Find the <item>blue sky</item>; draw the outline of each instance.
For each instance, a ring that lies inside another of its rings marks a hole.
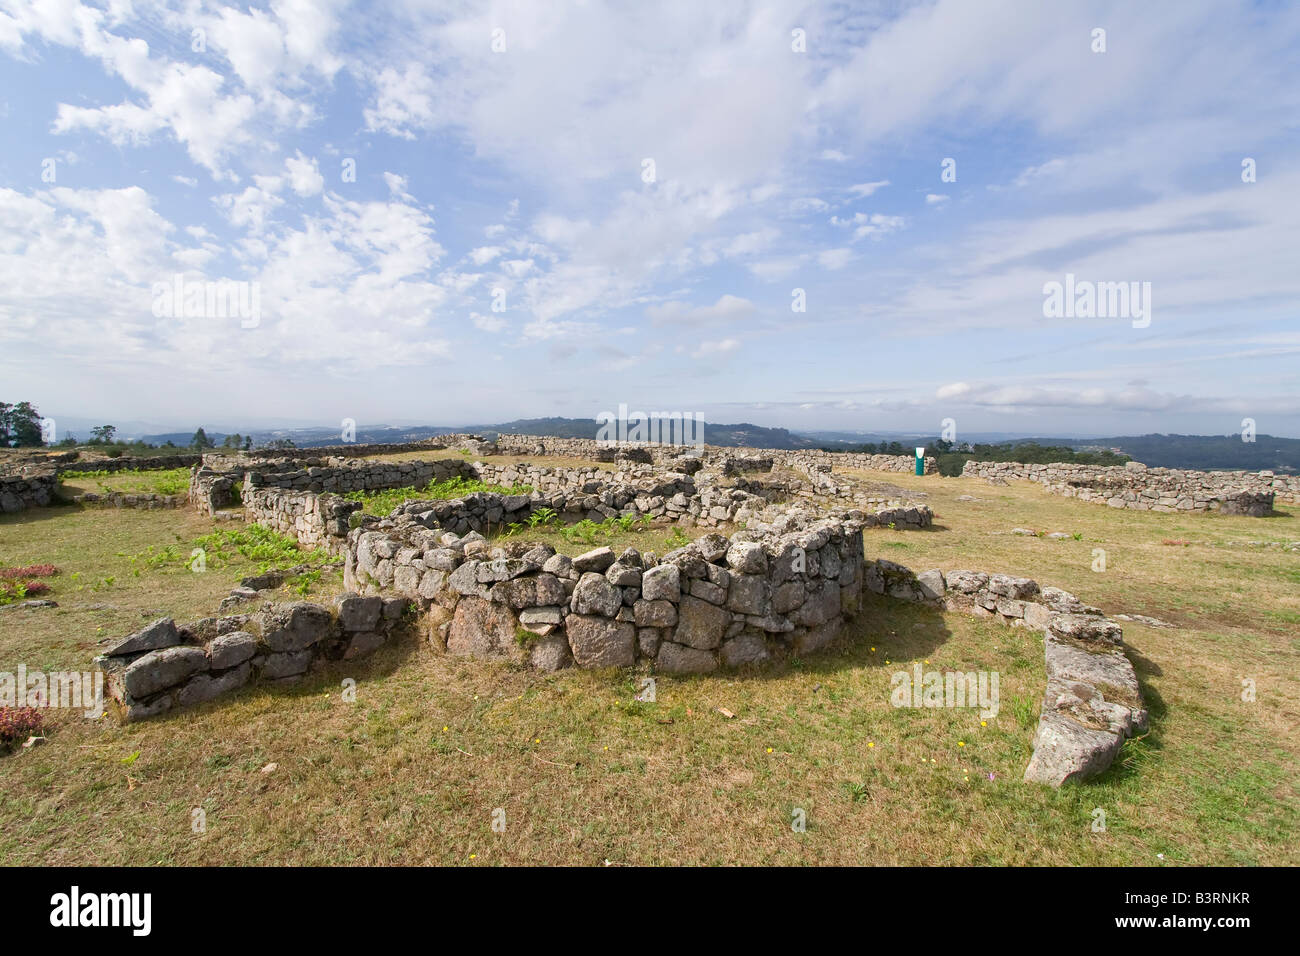
[[[1217,2],[623,3],[358,4],[282,0],[265,5],[0,0],[0,400],[34,400],[45,415],[181,427],[360,422],[455,424],[547,415],[590,417],[621,405],[800,428],[936,431],[950,417],[959,431],[1044,434],[1235,433],[1249,416],[1261,432],[1300,437],[1300,150],[1300,8],[1290,4]],[[1126,317],[1045,318],[1043,285],[1069,275],[1085,281],[1151,283],[1151,324],[1141,329]],[[155,286],[175,277],[257,283],[262,316],[248,329],[236,318],[155,315]],[[806,312],[791,311],[793,289],[804,289]],[[1254,160],[1255,182],[1242,182],[1242,160]]]

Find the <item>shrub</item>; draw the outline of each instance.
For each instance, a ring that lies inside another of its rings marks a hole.
[[[41,581],[2,580],[0,584],[0,606],[15,603],[35,595],[44,594],[50,591],[49,585]]]
[[[31,707],[20,707],[0,706],[0,751],[7,751],[28,737],[41,735],[43,721],[40,711]]]
[[[31,578],[52,576],[58,573],[58,568],[51,564],[41,564],[22,567],[8,568],[0,568],[0,578],[14,579],[19,578]]]

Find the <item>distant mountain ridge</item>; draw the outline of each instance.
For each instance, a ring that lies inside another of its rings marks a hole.
[[[1079,439],[1043,437],[1005,439],[1010,445],[1034,442],[1046,446],[1065,446],[1078,450],[1111,448],[1150,466],[1205,470],[1271,470],[1281,473],[1300,473],[1300,440],[1260,434],[1251,442],[1243,442],[1240,435],[1212,436],[1150,434]],[[939,436],[902,432],[831,432],[801,433],[749,423],[720,424],[704,423],[704,441],[716,446],[787,449],[852,447],[869,441],[897,440],[906,447],[933,442]],[[513,420],[505,423],[450,426],[357,426],[355,442],[370,444],[391,444],[420,441],[440,435],[467,432],[493,437],[504,432],[572,438],[595,438],[601,425],[594,420],[554,417]],[[249,431],[256,445],[286,439],[301,447],[342,444],[340,429],[289,428]],[[149,443],[188,445],[193,431],[143,436]],[[209,429],[208,434],[219,446],[226,435]]]

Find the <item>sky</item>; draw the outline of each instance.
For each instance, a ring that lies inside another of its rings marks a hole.
[[[1235,434],[1249,417],[1259,432],[1300,438],[1300,4],[1278,2],[914,2],[388,3],[294,0],[255,4],[0,0],[0,401],[31,401],[49,418],[147,422],[155,427],[484,423],[553,415],[588,419],[616,409],[701,413],[710,421],[845,430],[1010,432],[1032,435]],[[230,316],[201,297],[206,284],[241,290],[249,310]],[[1052,282],[1071,290],[1071,309],[1051,308]]]

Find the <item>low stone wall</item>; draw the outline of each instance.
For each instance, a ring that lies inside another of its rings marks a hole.
[[[1275,497],[1300,502],[1300,476],[1279,476],[1271,472],[1211,471],[1153,468],[1134,462],[1121,466],[1100,466],[1069,463],[1031,464],[1008,462],[979,462],[971,460],[963,466],[963,477],[979,477],[998,480],[1019,479],[1042,483],[1050,493],[1108,504],[1112,507],[1164,512],[1183,511],[1220,511],[1224,513],[1263,516],[1270,514]]]
[[[930,570],[918,574],[893,562],[879,560],[866,566],[863,579],[868,590],[894,598],[1002,620],[1012,625],[1044,631],[1047,685],[1025,779],[1055,785],[1092,778],[1110,766],[1126,738],[1145,731],[1148,719],[1135,673],[1123,650],[1122,628],[1098,609],[1084,604],[1068,592],[1052,587],[1042,588],[1032,579],[968,570],[949,571]]]
[[[112,508],[129,508],[146,510],[171,509],[186,506],[190,496],[182,494],[170,495],[147,493],[104,492],[106,493],[86,493],[73,496],[71,500],[75,503],[87,507]]]
[[[51,471],[41,474],[0,476],[0,510],[4,513],[15,513],[31,507],[42,507],[49,506],[57,500],[58,479]]]
[[[365,597],[349,594],[338,597],[332,608],[306,602],[267,604],[254,614],[208,618],[178,627],[171,618],[162,618],[119,642],[94,662],[105,675],[105,685],[110,697],[120,705],[122,719],[130,722],[203,702],[258,681],[271,684],[293,683],[325,660],[351,659],[369,654],[393,637],[410,602],[400,598]]]
[[[628,666],[645,659],[661,673],[699,673],[763,661],[774,656],[809,653],[829,643],[860,604],[862,561],[861,525],[849,518],[791,515],[774,525],[725,537],[713,533],[663,556],[599,548],[571,560],[545,545],[493,548],[479,535],[431,531],[412,521],[388,521],[373,529],[356,529],[349,535],[344,586],[366,593],[385,591],[406,596],[426,609],[431,636],[455,655],[510,658],[550,672],[568,666],[591,667]]]
[[[180,455],[140,457],[124,456],[116,458],[89,460],[80,460],[58,464],[57,469],[58,474],[71,473],[96,472],[102,471],[112,473],[137,470],[164,470],[193,467],[201,461],[203,456],[199,454],[184,454]]]
[[[276,488],[245,491],[243,501],[248,520],[295,538],[300,546],[307,548],[322,548],[333,554],[341,553],[347,537],[351,515],[362,508],[362,504],[331,494],[322,494],[306,491],[287,491]]]
[[[818,466],[826,466],[823,470],[828,471],[833,467],[915,474],[915,456],[902,455],[865,454],[842,452],[829,452],[818,450],[776,452],[787,465],[806,472]],[[937,458],[926,456],[923,460],[923,474],[937,473]]]

